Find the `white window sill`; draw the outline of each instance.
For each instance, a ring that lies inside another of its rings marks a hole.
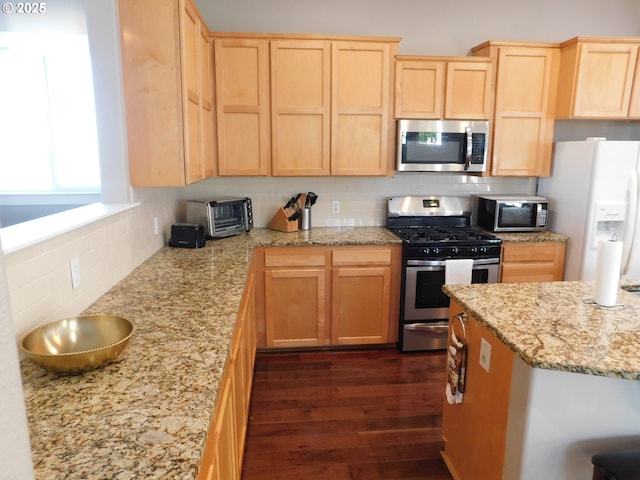
[[[141,203],[113,204],[96,203],[84,206],[0,229],[0,237],[4,255],[10,254],[84,226],[124,211],[137,207]]]

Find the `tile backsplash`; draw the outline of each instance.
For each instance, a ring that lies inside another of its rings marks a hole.
[[[396,173],[395,177],[248,177],[221,177],[204,180],[188,187],[182,191],[182,199],[205,199],[209,196],[218,195],[247,196],[253,200],[255,227],[266,227],[279,206],[283,206],[290,197],[299,192],[312,191],[318,195],[318,200],[312,211],[312,227],[349,225],[360,226],[386,225],[386,198],[391,196],[410,195],[469,195],[475,193],[517,193],[530,194],[535,193],[538,178],[482,177],[466,175],[404,173]],[[332,201],[340,201],[340,212],[336,214],[332,213]]]
[[[170,226],[175,220],[175,194],[172,189],[145,189],[136,193],[141,205],[29,247],[8,254],[4,257],[14,330],[18,337],[40,323],[77,315],[167,242]],[[72,288],[70,265],[71,260],[78,258],[80,269],[80,286],[76,289]],[[154,234],[154,218],[158,218],[161,230],[158,235]]]

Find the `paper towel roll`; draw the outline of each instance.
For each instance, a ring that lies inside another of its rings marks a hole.
[[[616,304],[617,295],[620,273],[623,246],[623,242],[608,240],[601,240],[598,245],[598,254],[595,280],[593,289],[594,300],[596,304],[609,307]]]

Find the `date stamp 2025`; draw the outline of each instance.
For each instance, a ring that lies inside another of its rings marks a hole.
[[[42,14],[46,13],[46,2],[18,2],[14,3],[10,2],[3,2],[1,8],[2,13],[9,14]]]

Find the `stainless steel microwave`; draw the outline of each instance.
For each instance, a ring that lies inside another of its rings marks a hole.
[[[402,119],[397,121],[397,142],[396,171],[446,172],[480,173],[486,171],[487,165],[487,153],[489,142],[489,121],[420,120]]]
[[[529,232],[546,230],[547,222],[548,200],[544,197],[529,195],[477,195],[473,202],[477,225],[492,232]]]
[[[225,237],[250,231],[253,227],[253,212],[251,199],[247,197],[220,197],[204,201],[192,200],[186,201],[186,212],[187,222],[193,224],[200,224],[204,226],[205,235],[209,238]]]

